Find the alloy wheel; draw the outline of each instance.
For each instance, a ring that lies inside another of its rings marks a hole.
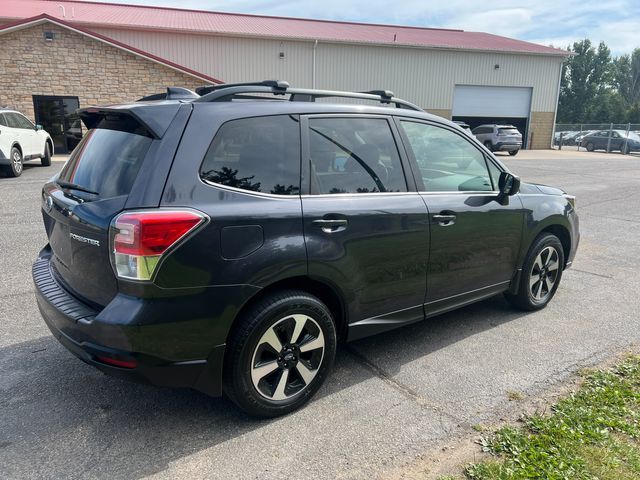
[[[23,167],[22,163],[22,159],[20,154],[17,150],[15,151],[14,151],[12,160],[13,164],[14,171],[18,174],[22,171],[22,167]]]
[[[551,246],[547,246],[540,251],[535,260],[531,269],[529,283],[530,293],[535,300],[540,302],[545,300],[552,290],[558,277],[559,269],[559,255],[557,249]]]
[[[311,383],[319,371],[324,356],[325,346],[325,340],[321,328],[313,318],[304,314],[293,314],[282,318],[269,327],[257,343],[251,362],[251,377],[253,385],[260,395],[269,400],[276,401],[287,400],[303,392]]]

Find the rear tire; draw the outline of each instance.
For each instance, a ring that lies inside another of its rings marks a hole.
[[[10,164],[1,166],[3,170],[9,177],[18,177],[22,174],[23,168],[23,158],[21,153],[19,149],[14,146],[10,151],[10,157],[9,155]]]
[[[513,150],[509,151],[509,153],[510,156],[514,156],[518,154],[519,150]]]
[[[585,147],[588,152],[593,152],[594,150],[594,144],[592,142],[588,142]]]
[[[41,165],[46,167],[51,165],[51,153],[50,148],[48,143],[45,143],[44,155],[41,159]]]
[[[627,143],[627,145],[623,145],[621,148],[621,153],[625,155],[631,154],[630,153],[630,147]]]
[[[319,299],[303,291],[288,290],[275,293],[261,300],[244,313],[230,334],[226,348],[223,379],[224,394],[243,410],[251,415],[262,417],[273,417],[290,413],[303,405],[318,391],[332,368],[336,350],[336,329],[330,311]]]
[[[484,146],[490,151],[493,152],[493,149],[491,141],[488,140],[484,142]]]
[[[560,240],[554,234],[544,233],[536,238],[530,248],[524,263],[517,294],[505,294],[506,299],[515,307],[526,311],[538,310],[544,308],[554,296],[561,280],[564,264],[564,252]]]

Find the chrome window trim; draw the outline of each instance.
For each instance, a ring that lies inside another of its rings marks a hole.
[[[199,180],[204,184],[208,186],[214,187],[229,191],[234,193],[238,193],[250,195],[260,197],[266,197],[282,199],[300,198],[300,194],[298,193],[290,195],[271,194],[271,193],[251,191],[235,187],[228,186],[207,180],[203,179],[198,175]]]

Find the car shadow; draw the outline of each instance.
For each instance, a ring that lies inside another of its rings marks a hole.
[[[28,467],[33,477],[61,478],[82,477],[139,478],[165,470],[171,463],[189,455],[238,438],[254,430],[263,429],[263,437],[280,435],[282,421],[295,429],[305,422],[325,422],[327,430],[335,428],[336,419],[341,418],[340,406],[358,403],[358,398],[348,398],[347,403],[332,402],[332,397],[377,376],[393,376],[405,365],[455,343],[526,315],[511,309],[501,296],[383,334],[339,347],[334,372],[314,400],[301,410],[286,417],[268,420],[250,418],[225,399],[213,399],[194,391],[153,387],[112,378],[81,362],[63,348],[49,335],[0,349],[0,363],[3,371],[0,382],[0,477],[12,478],[23,474]],[[328,403],[333,410],[329,415],[317,413]],[[67,458],[81,458],[77,465],[68,463]],[[384,356],[384,371],[377,365]]]

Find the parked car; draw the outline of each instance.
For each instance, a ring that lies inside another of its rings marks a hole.
[[[470,125],[468,123],[461,121],[455,121],[454,119],[453,123],[457,124],[459,126],[463,129],[466,130],[471,131]]]
[[[0,168],[10,176],[17,177],[21,175],[23,170],[23,162],[34,159],[40,159],[43,166],[51,166],[51,157],[54,152],[53,142],[49,134],[39,125],[35,125],[24,115],[17,111],[5,108],[0,108]]]
[[[354,93],[290,88],[285,82],[268,81],[251,84],[210,87],[202,96],[181,94],[176,101],[169,92],[163,100],[81,109],[80,115],[88,131],[59,174],[44,185],[42,211],[48,241],[32,267],[38,305],[48,327],[63,345],[81,359],[107,373],[166,386],[193,388],[214,396],[224,394],[250,414],[267,417],[288,413],[310,400],[330,373],[338,341],[351,341],[405,325],[502,293],[517,309],[543,309],[556,293],[564,269],[571,265],[580,239],[574,197],[552,187],[522,182],[471,136],[446,119],[431,115],[389,93]],[[398,108],[357,104],[313,102],[315,98],[339,97],[393,104]]]
[[[579,146],[580,146],[583,138],[596,132],[596,130],[590,130],[586,131],[580,132],[574,137],[573,142],[573,144]]]
[[[640,151],[640,137],[634,132],[628,132],[628,137],[626,131],[622,130],[614,130],[610,132],[609,130],[601,130],[584,136],[581,140],[580,145],[585,147],[587,151],[602,150],[607,150],[607,144],[610,151],[619,151],[625,154],[636,151]],[[611,138],[609,144],[609,138],[611,132]]]
[[[492,152],[497,151],[507,151],[511,156],[515,156],[522,147],[522,136],[515,126],[509,125],[494,125],[482,125],[475,128],[472,132],[483,145]]]

